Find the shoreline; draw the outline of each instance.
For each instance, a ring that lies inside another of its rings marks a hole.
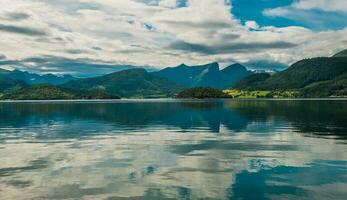
[[[51,102],[54,103],[54,102],[58,103],[62,102],[73,103],[94,102],[98,103],[99,102],[123,102],[121,103],[128,102],[181,102],[190,102],[215,101],[219,100],[224,101],[228,100],[239,101],[339,101],[337,100],[343,101],[347,101],[347,97],[337,97],[335,98],[208,98],[204,99],[190,98],[183,99],[171,98],[135,98],[113,99],[77,99],[47,100],[0,100],[0,103],[43,103],[47,102],[47,103]]]

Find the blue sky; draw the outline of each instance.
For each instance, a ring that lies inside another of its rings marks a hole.
[[[299,26],[305,27],[315,31],[334,30],[344,29],[347,25],[347,20],[345,20],[347,16],[346,12],[336,11],[330,11],[324,10],[317,8],[306,10],[294,9],[290,6],[295,3],[295,0],[233,0],[232,3],[233,7],[230,12],[236,17],[241,20],[242,23],[252,20],[257,22],[261,26],[274,26],[278,27]],[[293,13],[289,15],[277,16],[266,15],[266,11],[278,8],[286,8]]]
[[[282,27],[302,25],[300,21],[296,21],[280,17],[269,17],[263,15],[263,11],[267,9],[271,9],[275,8],[288,6],[292,4],[294,0],[233,0],[232,3],[231,14],[235,15],[236,18],[240,19],[243,24],[247,21],[255,21],[261,26],[273,26]]]
[[[123,69],[122,65],[129,66],[136,66],[159,69],[184,63],[191,65],[218,62],[224,67],[237,61],[255,69],[282,69],[301,59],[319,56],[328,56],[347,47],[347,0],[341,0],[101,0],[1,0],[0,5],[0,67],[8,69],[16,68],[34,72],[63,74],[68,73],[78,76],[93,76]]]

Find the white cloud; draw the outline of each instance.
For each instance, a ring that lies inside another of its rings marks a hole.
[[[223,0],[189,0],[186,7],[178,8],[175,0],[157,0],[153,1],[141,0],[47,0],[1,0],[0,5],[0,25],[13,26],[11,30],[0,31],[1,40],[0,51],[9,60],[19,60],[31,57],[55,56],[70,59],[80,59],[93,60],[100,63],[127,64],[142,66],[146,65],[160,67],[172,66],[180,63],[197,64],[219,61],[224,65],[234,61],[245,62],[256,59],[271,59],[277,62],[291,63],[302,58],[327,55],[346,47],[347,35],[347,30],[315,32],[303,27],[287,27],[283,28],[269,27],[261,27],[254,21],[248,21],[244,27],[230,12],[230,2]],[[46,35],[38,36],[14,33],[19,31],[13,27],[44,31]],[[310,8],[303,2],[298,2],[296,6]],[[273,16],[282,10],[271,10]],[[16,13],[10,20],[9,13]],[[14,16],[20,17],[17,21]],[[320,48],[324,44],[324,49]]]
[[[162,7],[171,8],[175,8],[177,4],[176,1],[177,0],[163,0],[161,1],[160,1],[158,5]]]
[[[300,1],[296,1],[292,6],[296,8],[308,10],[313,9],[317,9],[325,11],[338,11],[347,12],[347,1],[345,0],[302,0]]]
[[[245,24],[245,26],[249,28],[250,29],[259,29],[259,24],[258,26],[257,22],[253,21],[246,21]]]
[[[287,6],[268,9],[263,10],[263,15],[270,17],[275,17],[286,18],[304,26],[309,27],[316,30],[324,30],[331,29],[336,30],[341,29],[347,26],[346,17],[347,19],[347,1],[343,0],[302,0],[298,1],[294,1],[291,5]]]
[[[290,6],[282,7],[266,10],[265,13],[266,14],[270,16],[282,16],[286,15],[291,14],[291,9],[308,10],[318,10],[330,12],[347,12],[347,1],[345,0],[301,0],[297,1],[294,1]]]

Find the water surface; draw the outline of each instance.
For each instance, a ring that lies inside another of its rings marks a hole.
[[[295,199],[347,199],[347,100],[218,100],[214,101],[142,100],[135,101],[119,100],[120,101],[81,102],[0,102],[0,199],[103,199],[108,200],[121,199]]]

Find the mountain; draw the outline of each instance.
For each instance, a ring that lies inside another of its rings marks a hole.
[[[202,75],[205,74],[210,71],[215,71],[217,67],[218,72],[219,71],[219,67],[217,63],[212,63],[210,64],[191,67],[184,64],[182,64],[176,67],[172,67],[166,68],[157,72],[153,72],[154,75],[162,77],[175,82],[179,84],[184,85],[188,87],[192,87],[196,85],[200,80]]]
[[[66,75],[58,76],[51,74],[44,74],[46,75],[42,75],[35,80],[31,81],[34,82],[31,84],[45,84],[60,85],[68,82],[73,80],[77,80],[78,79],[70,75]]]
[[[77,90],[98,91],[102,91],[106,92],[110,94],[119,95],[123,97],[163,97],[172,96],[176,93],[180,91],[183,87],[164,78],[159,77],[147,72],[145,69],[139,68],[122,71],[94,78],[82,79],[69,82],[61,85],[62,87]]]
[[[304,97],[318,97],[341,96],[347,96],[347,57],[339,56],[330,57],[323,57],[301,60],[282,72],[277,73],[271,76],[269,75],[256,75],[247,77],[235,84],[235,89],[248,90],[268,90],[272,91],[277,90],[294,90],[299,91],[299,96]]]
[[[283,71],[272,76],[263,83],[261,87],[268,89],[297,89],[302,88],[311,84],[315,82],[331,80],[336,78],[342,74],[347,72],[347,57],[330,57],[332,58],[325,57],[320,58],[306,59],[294,64],[286,70]]]
[[[317,82],[309,85],[301,89],[300,92],[302,97],[347,97],[347,73],[344,73],[344,74],[332,80]]]
[[[154,75],[165,78],[172,81],[187,87],[213,87],[222,89],[223,88],[227,88],[231,86],[236,82],[249,75],[253,73],[249,71],[244,67],[240,64],[236,64],[229,66],[222,70],[219,69],[218,63],[210,63],[210,64],[194,66],[189,66],[182,64],[176,67],[172,67],[166,68],[157,72],[153,72]]]
[[[11,71],[2,69],[0,69],[0,78],[9,78],[15,80],[19,80],[23,81],[28,84],[32,85],[37,84],[46,84],[59,85],[67,82],[72,80],[76,80],[76,78],[70,75],[57,76],[57,75],[50,74],[40,75],[24,71],[16,70]]]
[[[33,86],[25,87],[14,91],[8,94],[6,94],[0,97],[0,99],[13,100],[55,100],[78,99],[119,99],[119,97],[114,95],[106,94],[108,93],[96,92],[93,93],[89,92],[85,92],[69,90],[69,89],[60,88],[56,86],[46,85],[35,85]]]
[[[22,81],[14,80],[7,78],[0,78],[0,93],[5,93],[10,92],[14,90],[22,88],[27,86],[27,84]]]
[[[253,74],[252,72],[247,70],[246,67],[240,64],[236,63],[227,67],[222,70],[221,71],[221,79],[223,83],[222,86],[222,88],[227,88],[233,85],[240,80],[248,76]]]
[[[0,68],[0,75],[2,73],[6,73],[10,72],[10,71]]]
[[[253,74],[249,76],[246,77],[235,84],[234,84],[233,88],[238,89],[251,90],[249,89],[256,88],[261,88],[262,85],[261,84],[271,76],[269,73],[256,73],[258,74]]]
[[[345,50],[344,50],[334,55],[333,57],[347,57],[347,49]]]

